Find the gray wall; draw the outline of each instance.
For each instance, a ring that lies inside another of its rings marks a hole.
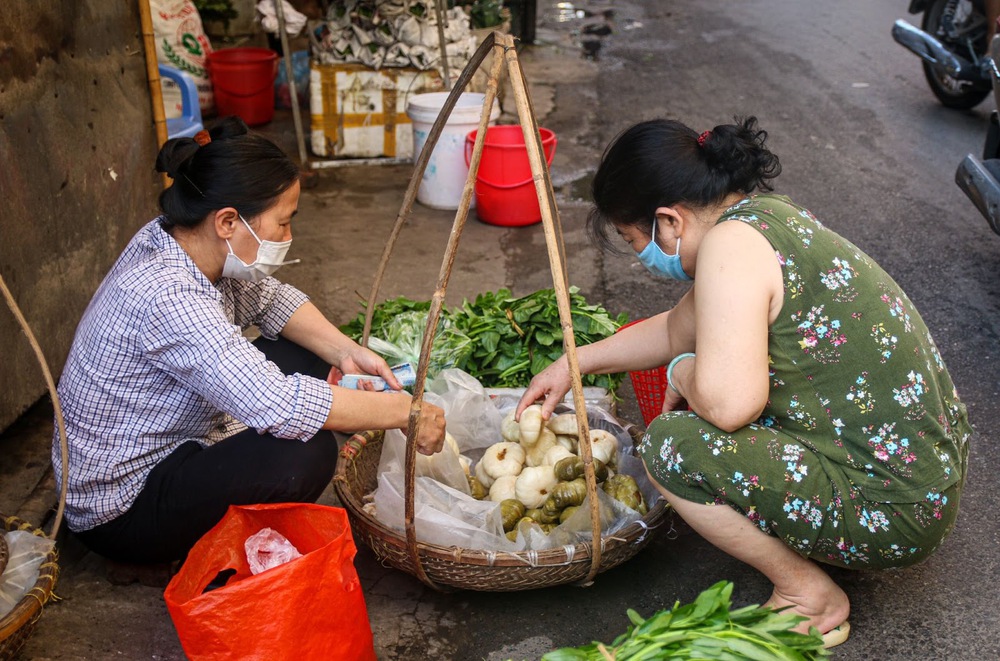
[[[56,379],[61,371],[79,318],[104,274],[137,228],[155,215],[161,177],[153,171],[156,143],[137,1],[75,0],[4,0],[0,9],[0,271],[40,343]],[[47,392],[41,371],[28,343],[4,303],[0,302],[0,429],[4,429]]]

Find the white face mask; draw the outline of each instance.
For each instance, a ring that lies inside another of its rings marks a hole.
[[[270,276],[282,265],[299,261],[285,262],[284,258],[291,244],[291,240],[280,242],[261,240],[253,231],[244,218],[240,215],[241,220],[257,241],[259,245],[255,261],[250,264],[246,264],[235,255],[228,240],[229,251],[223,268],[222,277],[225,277],[256,282]]]

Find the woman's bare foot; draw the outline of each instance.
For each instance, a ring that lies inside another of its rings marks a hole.
[[[807,593],[796,594],[783,592],[776,586],[771,597],[763,606],[778,609],[788,607],[784,612],[805,616],[809,618],[792,629],[806,634],[813,625],[822,635],[846,621],[850,612],[850,603],[847,594],[831,580],[827,580]]]

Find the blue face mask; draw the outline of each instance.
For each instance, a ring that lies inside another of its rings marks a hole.
[[[689,281],[694,280],[683,270],[679,252],[681,239],[678,237],[675,254],[671,255],[666,254],[658,245],[655,240],[657,227],[656,221],[654,218],[652,239],[646,247],[638,254],[638,258],[645,268],[654,275],[662,278],[683,281]]]

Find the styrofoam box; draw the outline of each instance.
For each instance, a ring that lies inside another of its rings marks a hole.
[[[311,152],[320,157],[388,157],[400,159],[413,158],[413,139],[412,124],[405,112],[408,98],[414,94],[443,91],[443,83],[436,69],[422,71],[414,68],[386,67],[375,70],[360,64],[324,64],[313,60],[310,70]]]

